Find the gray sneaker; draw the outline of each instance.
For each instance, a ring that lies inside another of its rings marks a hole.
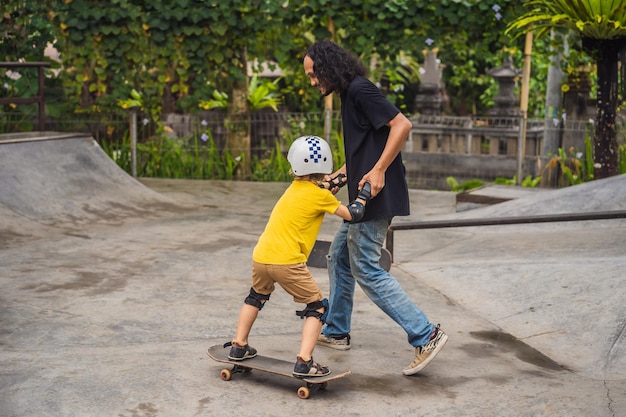
[[[412,375],[418,372],[427,366],[435,357],[444,346],[448,339],[448,336],[440,328],[439,323],[432,332],[429,342],[423,346],[419,346],[415,348],[415,356],[413,360],[403,371],[403,375]]]
[[[296,363],[294,367],[293,375],[297,377],[315,377],[326,376],[330,374],[331,372],[328,367],[323,366],[315,362],[312,357],[309,361],[305,361],[300,357],[298,355]]]
[[[247,344],[243,346],[236,344],[231,343],[233,342],[229,342],[224,344],[224,348],[231,346],[231,348],[228,356],[229,360],[240,361],[253,358],[257,356],[257,350],[251,347]]]
[[[335,337],[328,337],[321,333],[318,338],[318,345],[324,346],[338,350],[350,350],[350,335]]]

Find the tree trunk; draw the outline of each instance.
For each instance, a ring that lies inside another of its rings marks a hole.
[[[244,64],[242,71],[241,77],[234,81],[231,98],[227,111],[227,130],[226,147],[230,152],[232,156],[241,158],[237,169],[235,173],[237,179],[242,180],[249,179],[251,174],[251,154],[250,145],[251,141],[250,122],[250,114],[248,100],[248,85],[247,68]],[[240,62],[246,63],[246,52],[245,49],[241,51]]]
[[[595,123],[594,154],[595,179],[605,178],[618,175],[618,149],[616,135],[616,113],[618,102],[618,53],[624,45],[626,39],[602,40],[583,38],[583,47],[595,59],[597,67],[597,113]]]
[[[546,130],[541,153],[542,158],[550,159],[548,155],[554,155],[558,154],[558,149],[561,145],[561,132],[558,127],[561,123],[562,93],[561,89],[565,75],[560,67],[561,63],[562,55],[556,52],[556,48],[552,45],[550,49],[551,54],[550,61],[547,78],[546,100],[545,104],[546,110],[545,116],[546,124],[550,128]],[[559,34],[553,29],[551,33],[551,45],[557,40],[562,45],[565,52],[562,56],[567,56],[569,47],[568,41],[566,37]],[[556,118],[558,125],[553,122]]]

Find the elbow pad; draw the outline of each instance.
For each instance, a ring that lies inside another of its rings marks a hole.
[[[365,212],[365,208],[363,204],[357,201],[355,201],[347,205],[347,207],[352,217],[353,218],[349,221],[352,223],[357,222],[363,218]]]

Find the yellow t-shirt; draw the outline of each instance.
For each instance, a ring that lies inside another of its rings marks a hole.
[[[253,252],[253,261],[265,264],[285,265],[306,262],[315,242],[324,217],[325,213],[334,213],[341,203],[330,191],[321,188],[309,181],[294,180],[278,201],[274,207],[264,231],[260,237]]]

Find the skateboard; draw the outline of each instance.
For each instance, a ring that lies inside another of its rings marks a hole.
[[[283,360],[259,355],[253,358],[240,361],[234,361],[228,358],[229,348],[226,348],[222,345],[214,345],[209,348],[207,353],[210,358],[218,362],[234,365],[231,369],[225,368],[220,371],[220,376],[222,380],[227,381],[231,379],[233,374],[256,370],[299,380],[307,384],[298,388],[297,393],[298,397],[302,399],[308,399],[312,390],[321,390],[326,389],[328,382],[337,379],[342,378],[352,372],[348,370],[340,373],[332,373],[329,375],[321,377],[297,377],[293,375],[293,371],[294,363]]]
[[[320,240],[316,240],[315,244],[311,252],[307,261],[307,265],[310,267],[323,268],[327,268],[327,257],[331,243],[330,241]],[[383,247],[381,253],[381,257],[379,262],[381,267],[387,271],[391,270],[392,258],[391,253],[387,249]]]

